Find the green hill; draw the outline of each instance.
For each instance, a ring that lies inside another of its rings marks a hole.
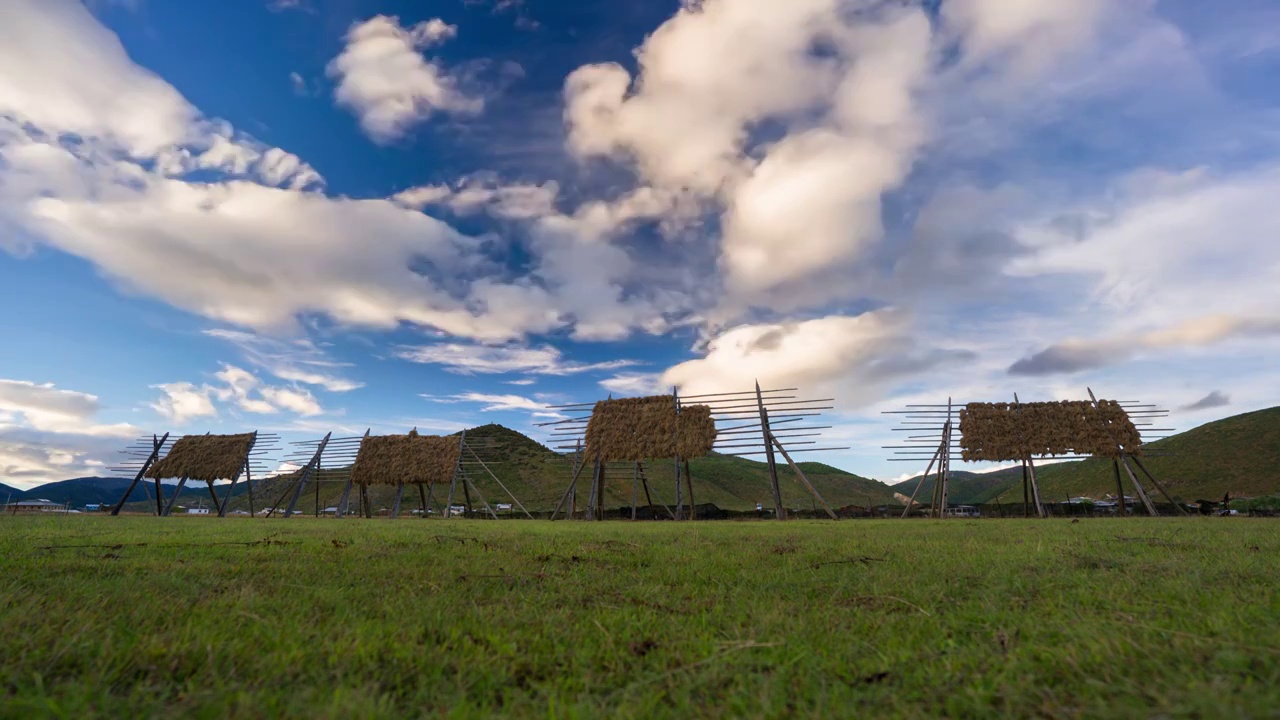
[[[1280,493],[1280,406],[1227,418],[1151,443],[1150,451],[1162,455],[1142,459],[1145,465],[1176,499],[1192,502],[1199,499],[1220,499],[1226,491],[1235,496],[1260,496]],[[1037,478],[1045,501],[1061,500],[1069,496],[1099,497],[1116,492],[1114,474],[1110,460],[1090,460],[1037,467]],[[1011,485],[1000,497],[1001,501],[1021,500],[1021,487]],[[1163,500],[1135,466],[1135,470],[1155,499]],[[1122,471],[1127,494],[1133,494],[1127,478]]]
[[[1009,489],[1012,483],[1021,479],[1020,470],[1005,470],[986,473],[976,473],[953,469],[950,474],[949,489],[949,504],[972,504],[976,505],[989,503]],[[916,501],[923,504],[929,504],[934,489],[936,476],[932,474],[925,479],[916,495]],[[910,498],[920,480],[920,475],[891,486],[893,490]]]
[[[488,503],[512,502],[507,488],[532,512],[553,510],[567,488],[571,475],[570,457],[555,452],[519,432],[494,424],[468,429],[468,439],[492,442],[495,448],[478,452],[488,468],[481,467],[474,456],[463,456],[468,474]],[[766,463],[737,457],[714,455],[690,461],[694,503],[712,503],[725,510],[754,510],[757,503],[773,507]],[[893,503],[893,490],[885,484],[819,463],[801,462],[800,466],[816,489],[833,508]],[[613,463],[606,469],[603,504],[607,509],[631,505],[634,466]],[[642,463],[654,503],[674,504],[674,464],[670,459]],[[794,476],[793,471],[779,458],[779,476],[784,503],[789,509],[815,509],[815,502]],[[284,494],[293,476],[282,476],[255,481],[255,509],[268,508]],[[320,484],[319,507],[336,506],[346,483],[341,471],[325,474]],[[375,508],[390,507],[394,501],[394,487],[370,487],[370,501]],[[313,482],[299,499],[298,511],[313,514],[317,505],[316,487]],[[418,507],[421,499],[416,487],[407,487],[402,506],[402,513]],[[585,502],[590,482],[590,467],[579,477],[579,507]],[[434,507],[442,507],[448,487],[436,487],[432,498]],[[238,493],[230,508],[248,510],[248,495]],[[639,494],[639,504],[647,504],[643,490]],[[454,502],[463,501],[460,490]]]

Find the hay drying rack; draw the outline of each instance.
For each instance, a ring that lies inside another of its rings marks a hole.
[[[109,469],[114,472],[133,472],[134,478],[120,499],[112,508],[111,515],[117,516],[138,484],[142,483],[149,502],[154,501],[154,515],[169,516],[174,508],[179,496],[189,480],[189,476],[181,476],[171,496],[166,499],[161,478],[154,478],[154,496],[145,480],[146,473],[156,463],[167,456],[177,442],[185,436],[167,433],[140,437],[119,453],[125,457]],[[225,517],[238,482],[243,477],[247,488],[251,510],[253,505],[253,476],[264,477],[273,470],[271,456],[277,451],[280,438],[277,434],[254,431],[247,450],[242,458],[231,458],[239,461],[239,469],[230,478],[216,478],[216,480],[229,480],[223,499],[218,497],[214,478],[203,478],[207,485],[219,517]]]
[[[933,477],[934,483],[929,517],[945,518],[949,500],[949,484],[953,452],[960,452],[958,417],[965,404],[949,400],[944,404],[910,404],[899,410],[887,411],[882,414],[900,415],[899,426],[892,431],[911,433],[899,444],[881,446],[893,452],[889,462],[923,462],[929,458],[926,470],[920,477],[902,515],[905,519],[916,504],[916,498],[925,480]],[[1159,514],[1147,491],[1132,468],[1136,466],[1180,513],[1186,514],[1181,505],[1174,500],[1137,455],[1118,448],[1113,464],[1120,513],[1128,514],[1121,474],[1123,468],[1147,513],[1154,516]],[[1024,516],[1047,517],[1036,477],[1035,457],[1029,454],[1015,459],[1022,467]],[[1120,405],[1136,427],[1143,433],[1171,433],[1175,428],[1155,427],[1156,421],[1168,417],[1168,410],[1138,401],[1119,401]],[[1046,456],[1056,460],[1085,460],[1095,456],[1074,454]],[[1096,409],[1098,401],[1092,390],[1086,387],[1091,402]],[[1143,438],[1143,444],[1166,437],[1159,435]],[[1161,455],[1144,451],[1150,458]],[[1014,405],[1021,404],[1015,392]]]
[[[803,399],[794,394],[798,388],[761,389],[758,381],[753,390],[683,396],[673,387],[670,397],[677,416],[685,406],[708,405],[717,431],[713,452],[720,455],[738,457],[763,456],[767,464],[776,517],[782,521],[787,517],[778,477],[777,455],[781,454],[801,484],[834,520],[836,515],[791,456],[795,453],[842,450],[848,447],[795,447],[819,444],[820,432],[832,426],[816,424],[823,411],[833,409],[833,398]],[[642,487],[651,510],[654,506],[649,479],[643,461],[611,461],[587,457],[585,449],[586,431],[596,406],[595,402],[548,406],[547,411],[558,413],[565,417],[536,425],[549,428],[553,449],[567,454],[569,461],[568,485],[551,518],[555,519],[565,510],[568,517],[577,517],[578,481],[588,464],[592,469],[584,517],[588,520],[603,519],[602,505],[605,479],[612,473],[630,473],[632,477],[631,520],[637,519],[639,494]],[[693,486],[688,459],[676,456],[651,460],[673,460],[675,509],[662,504],[666,514],[674,520],[696,519]],[[688,513],[683,499],[686,490],[688,495]]]
[[[315,489],[315,515],[320,516],[320,492],[322,483],[342,483],[343,489],[334,511],[335,518],[342,518],[351,511],[350,504],[353,486],[358,489],[356,514],[370,519],[374,513],[369,497],[367,485],[353,485],[351,469],[366,438],[371,437],[368,429],[364,435],[334,438],[331,433],[318,440],[309,440],[290,443],[292,450],[286,461],[298,466],[283,492],[267,513],[268,517],[275,515],[287,497],[289,502],[279,516],[287,518],[297,514],[297,504],[309,482]],[[465,515],[470,515],[476,510],[472,498],[473,491],[486,515],[498,519],[497,513],[484,497],[473,477],[485,473],[506,493],[525,515],[533,517],[520,501],[493,472],[491,468],[501,464],[499,454],[504,445],[490,438],[469,438],[464,430],[457,435],[460,450],[456,467],[449,484],[448,498],[443,510],[443,518],[452,517],[457,490],[462,489]],[[426,483],[405,483],[391,477],[386,484],[396,486],[396,495],[389,515],[392,519],[399,517],[406,485],[417,485],[422,517],[427,517],[434,503],[434,485]]]

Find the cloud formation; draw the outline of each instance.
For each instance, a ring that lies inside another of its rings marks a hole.
[[[0,379],[0,430],[8,428],[29,428],[41,432],[98,437],[128,438],[136,435],[139,429],[127,423],[104,425],[94,423],[93,419],[100,409],[99,398],[95,395],[58,388],[51,383],[36,383],[22,380]]]
[[[1220,391],[1214,390],[1198,400],[1181,407],[1180,410],[1190,412],[1225,407],[1231,404],[1230,396]]]
[[[550,345],[538,347],[514,346],[494,346],[452,343],[439,343],[431,345],[397,348],[396,357],[416,363],[441,365],[449,372],[466,375],[520,373],[555,376],[564,376],[594,371],[611,370],[634,365],[635,361],[622,359],[591,363],[584,363],[565,360],[560,350]]]
[[[421,51],[442,43],[456,35],[458,29],[437,18],[406,27],[400,26],[398,17],[379,15],[353,26],[347,33],[345,49],[329,64],[327,73],[338,82],[335,92],[336,101],[356,114],[365,133],[377,143],[388,144],[402,137],[409,129],[437,112],[475,114],[483,108],[483,99],[463,94],[454,78],[438,64],[423,58]]]

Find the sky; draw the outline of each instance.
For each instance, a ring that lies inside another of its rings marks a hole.
[[[915,402],[1083,399],[1088,395],[1161,404],[1178,430],[1280,403],[1280,212],[1280,6],[1271,0],[899,0],[699,0],[623,3],[606,0],[231,0],[215,3],[138,0],[7,0],[0,48],[0,482],[19,487],[104,473],[130,439],[152,433],[274,431],[288,440],[372,433],[445,432],[494,421],[544,440],[549,405],[672,391],[689,395],[783,386],[835,400],[824,444],[850,448],[805,456],[888,482],[924,468],[888,461],[893,409]]]

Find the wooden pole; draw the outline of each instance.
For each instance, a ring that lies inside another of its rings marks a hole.
[[[138,483],[143,480],[145,473],[158,457],[159,451],[169,436],[166,432],[162,439],[157,439],[153,434],[153,450],[146,459],[133,480],[124,494],[111,511],[110,516],[118,516],[123,506]],[[161,505],[160,498],[157,496],[157,515],[160,515]],[[159,480],[157,477],[157,485]]]
[[[684,471],[685,481],[687,485],[689,500],[690,511],[689,520],[697,520],[696,511],[689,461],[684,459]]]
[[[316,479],[314,483],[315,487],[315,499],[314,503],[315,517],[319,518],[321,514],[320,491],[321,491],[320,470],[320,461],[318,461],[316,471]]]
[[[947,409],[948,415],[943,429],[939,477],[941,485],[939,513],[945,518],[949,503],[949,475],[951,432],[951,406],[952,400],[949,396]]]
[[[833,520],[838,518],[836,515],[814,487],[808,480],[804,473],[792,459],[777,438],[770,432],[770,438],[779,451],[803,484],[817,501],[820,502],[827,513]]]
[[[1127,515],[1127,509],[1122,482],[1120,472],[1118,459],[1113,459],[1113,468],[1117,490],[1117,498],[1120,516]]]
[[[768,420],[768,413],[763,404],[763,399],[758,380],[755,384],[756,396],[762,428],[762,440],[765,446],[767,466],[769,471],[772,492],[774,497],[776,518],[780,520],[787,520],[787,514],[782,500],[777,472],[776,460],[771,439],[772,435]]]
[[[1038,483],[1036,478],[1034,462],[1028,454],[1026,461],[1029,474],[1032,498],[1037,514],[1038,518],[1046,518],[1046,513],[1042,503],[1038,487]]]
[[[461,462],[462,454],[462,449],[465,443],[465,429],[460,433],[458,462],[455,468],[455,472],[451,479],[447,505],[445,509],[444,518],[448,519],[452,517],[456,490],[458,478],[462,473],[462,466]],[[465,481],[464,483],[464,492],[465,490]]]
[[[250,464],[250,453],[252,452],[257,440],[257,431],[253,431],[248,451],[246,455],[244,463],[238,471],[234,474],[218,512],[219,517],[225,517],[230,502],[233,498],[236,485],[242,472],[246,471]],[[215,503],[218,501],[215,495]],[[212,483],[210,487],[212,491]]]
[[[468,444],[467,448],[474,458],[498,485],[504,491],[508,494],[516,505],[531,519],[534,518],[519,500],[502,482],[483,461]]]
[[[1130,467],[1125,457],[1122,453],[1119,459],[1122,466],[1128,475],[1134,485],[1140,500],[1150,516],[1158,516],[1158,512],[1147,494]]]
[[[1139,468],[1152,482],[1157,488],[1176,509],[1183,515],[1189,515],[1184,507],[1179,503],[1173,499],[1163,486],[1145,466],[1137,456],[1129,456]]]
[[[185,485],[188,479],[184,474],[181,478],[172,495],[165,506],[162,516],[169,517],[177,499]]]
[[[251,466],[247,461],[244,469],[246,486],[248,494],[249,510],[251,518],[256,516],[254,501],[253,488],[251,474]]]
[[[218,517],[223,517],[222,507],[214,487],[212,480],[206,480],[207,487],[210,493],[214,503],[214,509]]]
[[[581,455],[581,442],[579,439],[575,453],[575,457],[573,467],[573,472],[570,483],[552,515],[550,520],[555,520],[558,514],[575,490],[577,480],[585,464]],[[572,506],[568,516],[572,519]]]
[[[637,520],[637,511],[639,484],[639,472],[640,466],[639,462],[636,462],[633,469],[633,492],[631,512],[631,520],[633,521]]]
[[[395,520],[398,516],[402,500],[404,489],[404,482],[397,482],[397,490],[390,518]]]
[[[1026,457],[1024,457],[1021,464],[1022,465],[1023,485],[1024,509],[1024,518],[1029,517],[1030,510],[1029,507],[1029,480]]]
[[[426,491],[422,483],[417,483],[420,494],[421,506],[420,504],[421,516],[425,519],[428,515],[429,508],[426,495]]]
[[[930,462],[926,470],[918,482],[912,495],[908,501],[907,505],[902,515],[902,520],[908,517],[912,507],[915,503],[915,499],[923,484],[931,472],[935,463],[938,459],[942,449],[941,444]]]
[[[289,518],[294,514],[297,503],[309,479],[318,465],[332,433],[328,433],[321,441],[315,453],[310,461],[304,466],[298,479],[296,489],[292,498],[284,514],[284,518]]]
[[[673,400],[673,410],[676,416],[676,421],[673,425],[673,453],[675,472],[676,519],[681,521],[684,517],[681,482],[681,463],[678,449],[679,431],[679,415],[680,409],[677,388],[673,386],[672,396]]]

